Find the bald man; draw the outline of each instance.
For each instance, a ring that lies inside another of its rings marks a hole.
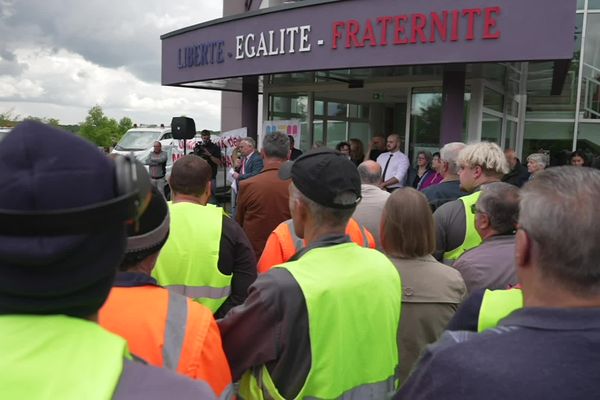
[[[401,140],[398,134],[392,134],[387,137],[386,143],[386,147],[388,151],[378,156],[377,163],[382,167],[382,181],[379,185],[380,188],[390,192],[404,186],[408,169],[410,165],[410,163],[406,155],[400,151]]]
[[[376,243],[377,248],[381,250],[381,246],[379,234],[379,230],[382,211],[389,195],[387,191],[380,189],[379,185],[381,184],[382,176],[382,170],[380,165],[376,162],[369,160],[362,163],[358,166],[358,170],[361,180],[361,191],[362,199],[354,212],[353,217],[357,222],[365,227],[372,233]]]
[[[520,187],[529,180],[529,173],[526,166],[522,165],[516,154],[515,150],[508,148],[510,149],[506,149],[504,153],[510,168],[510,172],[503,177],[501,181]]]

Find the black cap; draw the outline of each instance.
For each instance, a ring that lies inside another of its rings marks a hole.
[[[329,149],[318,148],[305,153],[294,161],[289,161],[281,166],[279,173],[281,179],[291,179],[298,190],[309,199],[323,206],[338,209],[350,209],[356,207],[361,198],[361,181],[355,165],[342,153]],[[349,204],[334,203],[336,196],[345,192],[353,192],[356,196],[355,201]]]

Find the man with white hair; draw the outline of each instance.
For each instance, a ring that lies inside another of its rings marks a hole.
[[[440,151],[440,174],[444,178],[439,184],[428,187],[422,191],[427,198],[430,205],[434,210],[446,203],[457,199],[465,195],[465,192],[461,191],[458,173],[459,169],[457,161],[459,153],[466,145],[461,142],[454,142],[444,145]]]
[[[596,206],[600,195],[600,171],[586,168],[557,167],[541,172],[521,190],[519,225],[516,237],[516,264],[523,295],[523,308],[514,311],[499,322],[497,329],[490,329],[480,334],[464,332],[447,332],[437,343],[426,350],[418,366],[397,395],[396,399],[434,399],[461,400],[497,398],[544,399],[600,399],[600,385],[597,369],[600,359],[600,248],[600,207]],[[483,304],[480,313],[488,312],[489,305]],[[502,310],[502,304],[496,304],[495,311]],[[512,290],[508,291],[518,296],[518,291]]]
[[[471,194],[445,204],[435,211],[434,218],[436,225],[436,248],[435,257],[450,266],[463,252],[481,244],[481,238],[475,227],[475,217],[471,209],[479,197],[479,187],[484,184],[499,181],[509,170],[507,162],[503,152],[497,144],[490,142],[480,142],[465,146],[458,155],[460,189]]]

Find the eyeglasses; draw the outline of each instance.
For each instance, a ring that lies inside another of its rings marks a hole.
[[[471,208],[471,213],[474,214],[480,213],[484,213],[483,211],[477,208],[477,203],[475,203],[471,205],[470,210]]]

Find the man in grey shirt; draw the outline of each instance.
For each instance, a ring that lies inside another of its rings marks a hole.
[[[151,179],[152,185],[156,187],[160,193],[164,196],[165,195],[164,190],[166,183],[165,174],[166,176],[167,153],[162,150],[162,146],[159,141],[155,141],[153,145],[153,151],[148,155],[144,161],[144,165],[149,165],[149,172]]]
[[[519,190],[515,185],[500,182],[483,185],[480,197],[475,206],[475,228],[483,240],[482,244],[464,253],[453,265],[462,275],[469,293],[476,289],[504,289],[517,283],[514,253],[515,253],[515,238],[514,234],[519,212]]]
[[[387,191],[380,189],[378,185],[381,183],[381,166],[375,161],[368,160],[360,164],[357,169],[361,179],[361,194],[362,198],[359,204],[358,204],[352,217],[360,224],[367,228],[372,234],[375,240],[377,249],[381,250],[380,233],[380,229],[381,215],[386,202],[390,195]]]

